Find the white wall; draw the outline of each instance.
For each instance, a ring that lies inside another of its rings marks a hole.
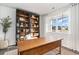
[[[76,27],[75,30],[76,32],[75,37],[76,35],[75,40],[75,48],[78,52],[79,50],[79,3],[76,7],[75,5],[76,12],[76,16],[75,14],[76,18],[75,17],[76,21],[76,25],[75,23]]]
[[[55,38],[65,38],[63,39],[62,44],[64,46],[68,48],[79,51],[79,5],[77,5],[72,7],[72,6],[70,6],[57,10],[51,13],[50,13],[47,15],[44,16],[43,20],[44,20],[45,23],[43,27],[45,28],[44,30],[42,29],[43,31],[45,31],[43,36],[45,36],[45,37],[50,37],[51,36],[51,37],[55,37]],[[69,13],[70,18],[69,19],[70,20],[70,24],[69,24],[69,33],[58,33],[58,32],[51,32],[51,29],[49,25],[51,19],[52,19],[53,17],[58,16],[58,14],[61,14],[61,12],[65,12],[67,9],[70,13]],[[57,14],[57,13],[59,13]],[[56,14],[57,14],[57,15]]]
[[[70,38],[72,37],[72,33],[70,32],[71,31],[70,26],[69,26],[69,32],[68,33],[53,32],[51,31],[51,26],[49,25],[50,24],[50,22],[52,20],[53,17],[56,17],[60,15],[62,15],[62,12],[65,12],[68,13],[69,16],[72,16],[70,15],[70,8],[67,9],[65,8],[65,9],[62,9],[55,12],[53,12],[45,16],[44,21],[45,21],[45,26],[44,27],[45,27],[45,35],[44,35],[45,37],[63,38],[62,44],[63,46],[73,49],[73,39]],[[69,18],[70,19],[70,17]],[[70,24],[69,25],[70,25]]]
[[[51,20],[53,19],[51,18],[58,16],[58,13],[57,15],[53,14],[48,14],[45,18],[45,23],[46,21],[45,28],[45,37],[49,37],[47,36],[57,38],[63,38],[62,45],[69,48],[73,49],[73,42],[72,44],[73,40],[70,39],[71,35],[70,31],[69,33],[66,33],[54,32],[51,31],[51,26],[49,25]],[[67,11],[71,11],[69,10],[71,9],[67,10]],[[70,14],[69,13],[69,15],[70,15]]]
[[[44,22],[44,16],[42,14],[40,17],[40,37],[44,37],[45,29],[44,27],[46,22]]]
[[[16,27],[15,29],[16,23],[16,9],[8,7],[2,6],[0,6],[0,18],[1,18],[5,17],[10,16],[11,20],[12,20],[12,24],[10,29],[9,30],[6,35],[6,37],[9,41],[9,45],[14,45],[16,41],[15,35],[16,31]],[[4,35],[2,31],[2,27],[0,25],[0,38],[3,38]]]

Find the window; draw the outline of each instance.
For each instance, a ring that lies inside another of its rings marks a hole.
[[[68,30],[68,25],[69,21],[68,23],[69,17],[67,16],[62,16],[64,17],[60,17],[52,20],[51,23],[52,27],[52,31],[56,31],[63,32],[67,32]]]
[[[51,24],[52,28],[52,31],[55,31],[56,29],[57,24],[56,23],[56,19],[53,19]]]

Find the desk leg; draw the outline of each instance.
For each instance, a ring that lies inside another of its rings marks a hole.
[[[60,40],[59,52],[57,55],[60,54],[61,56],[61,42]]]
[[[59,48],[59,54],[61,54],[61,45]]]
[[[55,55],[61,55],[61,47],[58,47],[58,53]]]
[[[61,42],[60,40],[59,52],[60,55],[61,53]]]

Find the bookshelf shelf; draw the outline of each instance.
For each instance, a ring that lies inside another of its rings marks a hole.
[[[16,40],[20,40],[21,38],[24,39],[28,39],[28,35],[29,35],[33,38],[34,37],[38,37],[36,38],[40,37],[39,26],[39,15],[34,13],[22,10],[17,9],[16,12]]]

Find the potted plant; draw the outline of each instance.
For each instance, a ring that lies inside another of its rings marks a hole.
[[[7,17],[0,19],[2,21],[0,23],[3,28],[2,28],[4,35],[4,41],[2,41],[3,43],[2,44],[4,49],[8,44],[8,40],[6,38],[6,34],[11,26],[12,22],[10,21],[11,19],[8,15]]]

